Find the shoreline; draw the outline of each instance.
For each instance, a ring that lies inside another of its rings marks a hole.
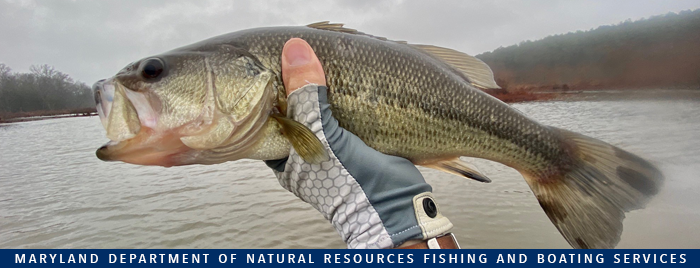
[[[506,103],[533,102],[540,101],[565,100],[588,95],[619,93],[644,92],[690,91],[700,91],[700,87],[644,87],[640,88],[618,87],[591,87],[587,88],[577,87],[565,88],[554,86],[511,86],[511,87],[493,90],[483,90],[488,94],[497,98]]]
[[[59,118],[70,117],[79,117],[94,116],[98,114],[95,108],[82,108],[80,109],[73,109],[50,111],[16,112],[18,113],[0,113],[0,123],[13,123],[35,121],[39,120]]]
[[[606,89],[601,88],[579,89],[578,88],[561,90],[553,89],[550,87],[541,87],[534,90],[515,90],[511,91],[507,90],[485,90],[486,93],[506,103],[515,103],[546,101],[574,99],[578,96],[590,94],[602,94],[632,92],[646,92],[653,91],[657,92],[683,90],[694,91],[700,91],[698,88],[670,88],[666,89],[652,88],[640,88],[632,89],[628,88]],[[67,118],[97,116],[97,111],[93,108],[52,111],[18,112],[20,113],[0,113],[0,124],[14,123],[34,121],[59,118]]]

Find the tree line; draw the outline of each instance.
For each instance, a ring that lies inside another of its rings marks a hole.
[[[595,29],[551,36],[535,41],[525,41],[513,46],[502,47],[476,56],[493,68],[498,84],[506,88],[527,85],[541,86],[547,85],[557,89],[579,88],[672,87],[700,87],[700,9],[696,10],[665,14],[635,21],[628,20],[615,25],[602,26]]]
[[[26,112],[47,111],[70,110],[85,108],[94,107],[93,94],[91,88],[83,82],[75,81],[68,75],[55,69],[54,67],[48,65],[30,66],[30,73],[18,73],[12,72],[11,68],[0,62],[0,113],[9,114]]]

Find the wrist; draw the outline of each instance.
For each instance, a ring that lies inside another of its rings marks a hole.
[[[401,249],[402,248],[407,247],[424,242],[425,240],[419,240],[415,239],[417,240],[410,240],[405,242],[397,247],[397,249]]]
[[[451,233],[443,235],[428,239],[429,240],[414,240],[408,241],[396,248],[398,249],[460,249],[459,243],[457,242],[456,237]]]

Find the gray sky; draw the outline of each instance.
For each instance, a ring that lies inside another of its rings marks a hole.
[[[344,23],[348,26],[371,34],[414,43],[432,44],[456,49],[473,55],[523,41],[539,39],[549,35],[589,29],[630,19],[634,20],[655,15],[700,8],[700,0],[616,0],[560,1],[556,0],[524,1],[406,1],[402,0],[280,1],[217,1],[149,1],[145,0],[113,1],[62,1],[0,0],[0,63],[4,63],[16,71],[27,71],[32,64],[49,64],[79,80],[91,84],[97,80],[111,76],[128,63],[138,59],[221,34],[254,27],[284,25],[302,25],[325,20]]]

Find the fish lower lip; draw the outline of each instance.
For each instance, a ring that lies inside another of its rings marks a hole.
[[[133,138],[121,141],[110,141],[96,150],[95,154],[100,160],[107,161],[120,161],[133,164],[146,165],[155,165],[167,167],[172,166],[188,164],[183,156],[192,150],[180,141],[179,136],[175,133],[170,133],[163,135],[158,135],[154,137],[153,131],[145,127]]]
[[[109,146],[111,142],[104,145],[98,149],[96,150],[96,154],[97,158],[103,161],[113,161],[111,158],[109,153],[108,152],[109,148],[107,147]]]

